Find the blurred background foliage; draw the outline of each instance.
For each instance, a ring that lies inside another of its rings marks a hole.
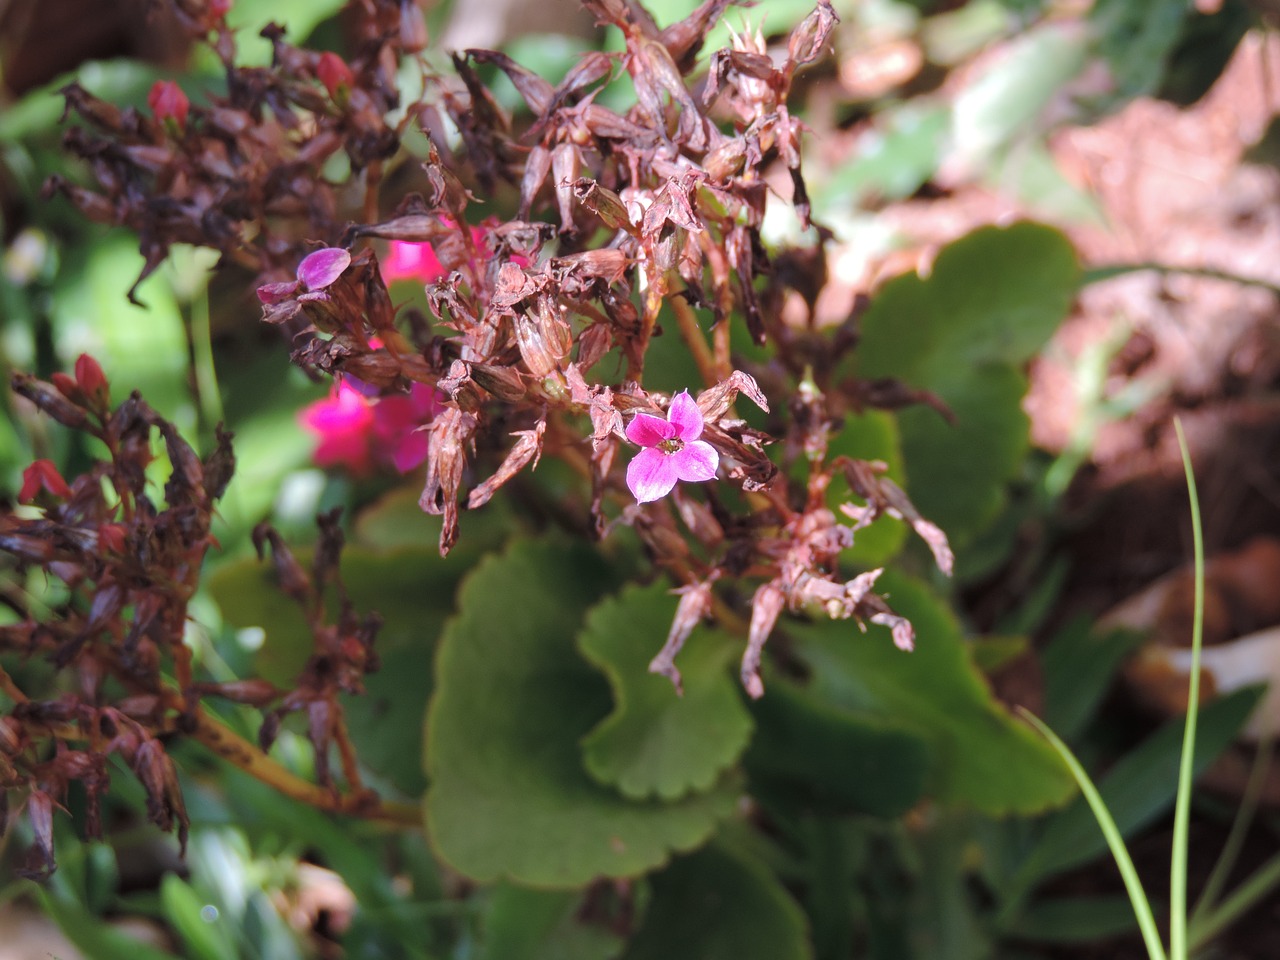
[[[910,270],[875,287],[850,377],[894,377],[938,395],[958,417],[951,426],[928,408],[850,415],[832,450],[880,460],[957,547],[959,587],[940,583],[899,523],[880,519],[847,557],[851,572],[894,561],[882,583],[920,636],[910,657],[886,641],[840,644],[848,625],[827,622],[792,630],[763,700],[747,705],[728,669],[738,651],[715,629],[696,633],[683,659],[684,698],[644,669],[675,609],[665,583],[617,589],[638,560],[626,542],[609,570],[501,497],[468,518],[457,550],[437,556],[438,521],[417,510],[415,477],[360,479],[316,468],[297,412],[329,390],[292,367],[242,275],[212,270],[209,252],[182,248],[127,301],[125,293],[141,265],[135,237],[83,222],[64,202],[39,196],[48,174],[84,178],[61,150],[61,87],[72,79],[114,103],[141,107],[155,79],[176,77],[193,100],[224,83],[207,50],[173,51],[139,18],[60,60],[54,7],[13,0],[0,6],[8,100],[0,114],[0,205],[4,245],[0,300],[0,365],[47,375],[87,352],[101,360],[119,399],[136,388],[203,453],[220,421],[234,430],[237,474],[220,511],[218,541],[188,634],[201,671],[217,680],[256,675],[286,683],[310,653],[311,636],[252,554],[249,531],[267,517],[296,544],[313,537],[315,512],[343,506],[350,538],[342,569],[357,608],[382,612],[381,670],[346,708],[369,782],[385,795],[424,803],[426,834],[333,818],[286,799],[193,746],[178,747],[193,827],[187,859],[137,816],[142,794],[129,776],[113,777],[107,842],[80,843],[69,818],[58,817],[59,870],[45,887],[7,880],[0,899],[40,910],[83,956],[104,960],[356,957],[625,960],[653,957],[948,959],[1055,956],[1133,930],[1133,916],[1113,884],[1061,881],[1103,861],[1103,843],[1052,753],[994,697],[989,677],[1029,652],[1062,586],[1062,557],[1047,539],[1031,547],[1019,601],[981,623],[966,610],[964,589],[1010,569],[1030,530],[1050,530],[1079,451],[1056,459],[1030,443],[1026,372],[1089,281],[1061,227],[1105,222],[1095,196],[1060,170],[1047,140],[1061,126],[1089,124],[1140,96],[1195,103],[1265,12],[1239,0],[1193,6],[1182,0],[868,0],[839,2],[834,55],[803,75],[792,104],[813,130],[804,163],[815,217],[840,244],[836,272],[865,286],[904,243],[881,215],[896,202],[976,183],[1050,223],[979,228],[939,252],[923,277]],[[1172,804],[1177,724],[1126,739],[1098,718],[1129,640],[1099,636],[1077,622],[1042,644],[1043,716],[1093,764],[1109,763],[1102,790],[1130,835],[1157,823]],[[620,48],[567,1],[535,5],[438,4],[428,8],[431,69],[447,70],[443,45],[494,44],[553,82],[586,50]],[[233,7],[244,62],[268,63],[263,24],[284,23],[292,42],[343,51],[339,0],[262,0]],[[12,501],[27,463],[49,456],[70,476],[91,452],[6,396],[0,431],[0,495]],[[810,11],[806,0],[774,0],[727,13],[707,39],[714,51],[746,22],[780,38]],[[1200,728],[1202,765],[1229,746],[1259,694],[1246,690],[1206,707]],[[766,222],[766,242],[777,252],[814,240],[782,203]],[[656,343],[659,388],[693,382],[677,343]],[[298,732],[286,727],[275,755],[304,776],[313,762]],[[552,502],[568,483],[550,463],[530,479]],[[648,2],[660,25],[688,14],[691,0]],[[253,713],[228,706],[221,719],[253,739]],[[3,568],[3,590],[56,591],[56,584],[14,581]],[[623,107],[631,88],[618,81],[600,99]],[[507,109],[522,109],[515,89],[492,77]]]

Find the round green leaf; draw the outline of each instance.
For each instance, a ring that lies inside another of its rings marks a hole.
[[[676,660],[683,679],[683,697],[677,693],[669,679],[648,672],[647,667],[669,630],[677,603],[664,581],[645,587],[631,587],[591,609],[577,643],[584,656],[606,674],[613,692],[615,710],[591,731],[581,743],[587,773],[603,784],[615,787],[628,797],[639,800],[655,796],[668,800],[706,790],[739,758],[750,737],[752,723],[726,667],[735,654],[735,641],[720,632],[696,629]]]
[[[745,856],[714,844],[691,856],[682,858],[652,879],[653,896],[643,924],[622,960],[667,960],[676,956],[705,960],[806,960],[813,957],[804,914],[767,868]]]
[[[996,815],[1037,812],[1064,802],[1075,789],[1070,774],[1055,752],[1028,727],[1011,716],[996,700],[972,662],[953,614],[921,584],[889,569],[876,584],[897,612],[911,620],[917,632],[914,652],[897,650],[884,627],[872,627],[865,636],[844,621],[822,621],[793,628],[796,655],[809,665],[813,678],[810,689],[821,699],[841,708],[872,711],[912,730],[930,744],[933,763],[928,790],[939,800]]]
[[[426,763],[430,783],[425,808],[427,831],[438,854],[460,872],[482,882],[504,877],[529,886],[556,888],[581,886],[598,877],[635,876],[662,864],[673,851],[695,848],[733,808],[737,793],[732,781],[674,803],[634,802],[590,779],[583,768],[579,741],[611,708],[606,682],[578,654],[573,640],[587,609],[612,585],[612,573],[591,550],[524,542],[482,562],[462,585],[458,613],[447,625],[436,661],[436,691],[427,714]]]
[[[1000,362],[1020,365],[1041,348],[1063,320],[1079,285],[1080,269],[1073,249],[1063,233],[1038,223],[1020,222],[1009,227],[983,227],[942,249],[927,280],[915,274],[898,277],[884,286],[863,319],[857,361],[860,377],[895,377],[939,394],[950,403],[954,386],[981,377],[981,365]]]
[[[621,938],[605,926],[601,917],[588,918],[583,916],[583,895],[573,891],[532,890],[505,883],[498,885],[490,897],[484,919],[482,960],[608,960],[616,956],[622,944]]]

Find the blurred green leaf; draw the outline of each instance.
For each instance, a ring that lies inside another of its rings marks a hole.
[[[994,697],[971,660],[953,613],[921,584],[889,569],[876,584],[897,613],[911,620],[917,632],[914,652],[898,651],[884,628],[872,626],[864,636],[847,622],[825,621],[788,627],[796,641],[794,652],[812,671],[811,689],[818,698],[843,709],[867,711],[912,731],[930,744],[932,765],[926,790],[943,803],[973,808],[992,815],[1038,812],[1068,799],[1074,783],[1058,756],[1028,727],[1010,716]]]
[[[1246,0],[1225,0],[1216,12],[1209,14],[1193,11],[1186,17],[1156,94],[1181,106],[1189,106],[1204,96],[1222,74],[1242,39],[1255,22],[1255,14]]]
[[[67,937],[88,957],[98,960],[180,960],[175,956],[116,929],[90,914],[80,905],[53,895],[37,887],[35,893],[43,912],[53,920]]]
[[[1090,620],[1081,619],[1067,626],[1044,648],[1041,658],[1045,687],[1044,719],[1058,736],[1070,743],[1083,732],[1102,700],[1124,659],[1132,653],[1143,640],[1142,633],[1110,630],[1095,630]]]
[[[482,882],[503,877],[531,886],[560,888],[584,885],[598,876],[634,876],[662,864],[672,851],[693,848],[710,834],[717,820],[731,812],[736,795],[732,782],[671,804],[632,802],[592,781],[582,767],[580,741],[611,708],[606,682],[576,652],[573,639],[586,612],[614,582],[614,575],[595,552],[527,541],[481,563],[462,585],[458,613],[448,624],[437,656],[436,689],[427,716],[427,827],[437,852],[458,871]]]
[[[582,895],[572,891],[537,891],[501,882],[490,896],[483,927],[483,946],[478,960],[607,960],[617,955],[623,944],[622,938],[601,925],[590,924],[581,919]]]
[[[921,799],[931,763],[927,741],[884,717],[833,707],[781,677],[769,677],[765,696],[751,705],[758,729],[745,758],[754,793],[770,800],[780,800],[794,806],[844,813],[859,813],[888,818],[903,815]]]
[[[205,905],[188,884],[175,874],[167,872],[161,880],[160,894],[166,920],[177,930],[186,948],[188,956],[194,960],[235,960],[236,952],[219,921],[216,910],[211,913],[212,920],[206,920],[202,912]]]
[[[125,295],[144,264],[133,237],[117,232],[98,239],[91,248],[67,252],[55,286],[52,304],[55,344],[63,368],[69,370],[81,353],[89,353],[99,360],[112,384],[112,401],[119,404],[136,388],[153,408],[188,432],[195,424],[195,408],[187,377],[188,345],[182,313],[164,274],[154,274],[137,292],[145,308],[130,303]]]
[[[1116,936],[1137,930],[1137,923],[1132,904],[1126,895],[1060,898],[1032,903],[1004,933],[1011,936],[1032,941],[1062,943],[1084,943]]]
[[[1175,799],[1184,723],[1182,718],[1173,718],[1128,755],[1120,759],[1099,782],[1098,789],[1122,835],[1128,837],[1167,812]],[[1039,842],[1026,857],[1016,886],[1029,888],[1042,879],[1087,862],[1106,852],[1106,842],[1089,806],[1082,796],[1050,819]],[[1262,696],[1262,688],[1241,689],[1200,708],[1195,744],[1195,771],[1198,776],[1232,741]]]
[[[815,211],[823,215],[867,199],[896,200],[911,196],[935,174],[947,143],[946,136],[951,114],[949,106],[919,101],[912,101],[883,111],[876,116],[874,129],[859,141],[856,155],[831,173],[829,180],[814,195]]]
[[[1087,65],[1090,35],[1078,22],[1053,20],[1031,27],[1006,44],[1000,56],[978,74],[956,95],[951,115],[952,159],[972,174],[980,174],[990,159],[1016,140],[1044,133],[1048,126],[1043,116],[1054,99],[1062,97],[1062,88]]]
[[[688,957],[700,960],[806,960],[813,957],[804,913],[768,869],[742,853],[714,844],[690,856],[680,858],[652,878],[653,897],[641,927],[623,955],[623,960],[669,960],[674,957]]]
[[[1184,0],[1096,0],[1089,15],[1089,21],[1098,48],[1111,70],[1113,84],[1108,105],[1120,105],[1133,98],[1154,92],[1160,84],[1170,56],[1182,32],[1184,21],[1193,7]]]
[[[676,660],[683,679],[683,695],[679,695],[668,678],[647,672],[671,625],[677,602],[665,580],[646,587],[631,586],[591,609],[577,641],[583,656],[607,675],[613,694],[614,710],[581,740],[586,771],[603,784],[615,787],[628,798],[673,800],[692,792],[704,792],[738,759],[750,738],[752,723],[726,667],[736,653],[734,640],[719,631],[696,629]]]

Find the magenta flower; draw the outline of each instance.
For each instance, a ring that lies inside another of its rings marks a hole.
[[[300,412],[299,419],[304,427],[316,435],[317,443],[313,456],[314,462],[321,467],[342,465],[359,475],[370,473],[373,463],[373,451],[370,438],[375,422],[374,407],[370,400],[351,385],[341,382],[336,385],[329,397],[312,403]]]
[[[264,305],[271,305],[293,297],[300,301],[329,299],[329,295],[322,291],[335,282],[351,263],[351,254],[343,248],[326,247],[315,251],[306,257],[298,264],[295,281],[273,282],[257,287],[258,298]]]
[[[443,277],[446,272],[440,263],[430,243],[394,240],[390,242],[388,255],[380,264],[383,280],[388,284],[400,280],[416,280],[423,283],[431,283]]]
[[[718,454],[710,444],[699,439],[703,431],[704,419],[701,411],[686,390],[672,397],[666,420],[644,413],[637,414],[626,428],[627,438],[644,448],[632,459],[627,470],[627,485],[639,503],[660,499],[673,489],[677,481],[700,482],[714,479],[718,465]]]

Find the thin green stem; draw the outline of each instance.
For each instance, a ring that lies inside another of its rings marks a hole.
[[[1019,708],[1019,714],[1047,739],[1068,766],[1087,801],[1104,835],[1122,877],[1139,925],[1149,957],[1153,960],[1167,960],[1153,914],[1141,882],[1120,832],[1103,799],[1087,773],[1066,744],[1040,719],[1025,709]]]
[[[191,335],[194,373],[201,412],[207,429],[225,421],[212,347],[210,316],[207,286],[193,299],[191,319]]]
[[[1204,557],[1202,528],[1195,479],[1188,448],[1180,420],[1175,418],[1174,422],[1187,484],[1192,525],[1195,578],[1192,649],[1187,712],[1181,756],[1174,820],[1173,843],[1171,862],[1170,957],[1174,960],[1187,960],[1187,886],[1188,842],[1191,790],[1194,773],[1194,748],[1200,691],[1200,664],[1203,628],[1204,594]]]
[[[1271,896],[1280,884],[1280,854],[1276,854],[1254,873],[1201,922],[1192,927],[1189,945],[1190,950],[1196,950],[1211,940],[1258,903]]]
[[[1189,921],[1189,936],[1192,941],[1197,940],[1197,931],[1213,912],[1242,848],[1260,801],[1270,766],[1274,745],[1273,737],[1268,735],[1260,744],[1236,815],[1222,851],[1191,914]]]

